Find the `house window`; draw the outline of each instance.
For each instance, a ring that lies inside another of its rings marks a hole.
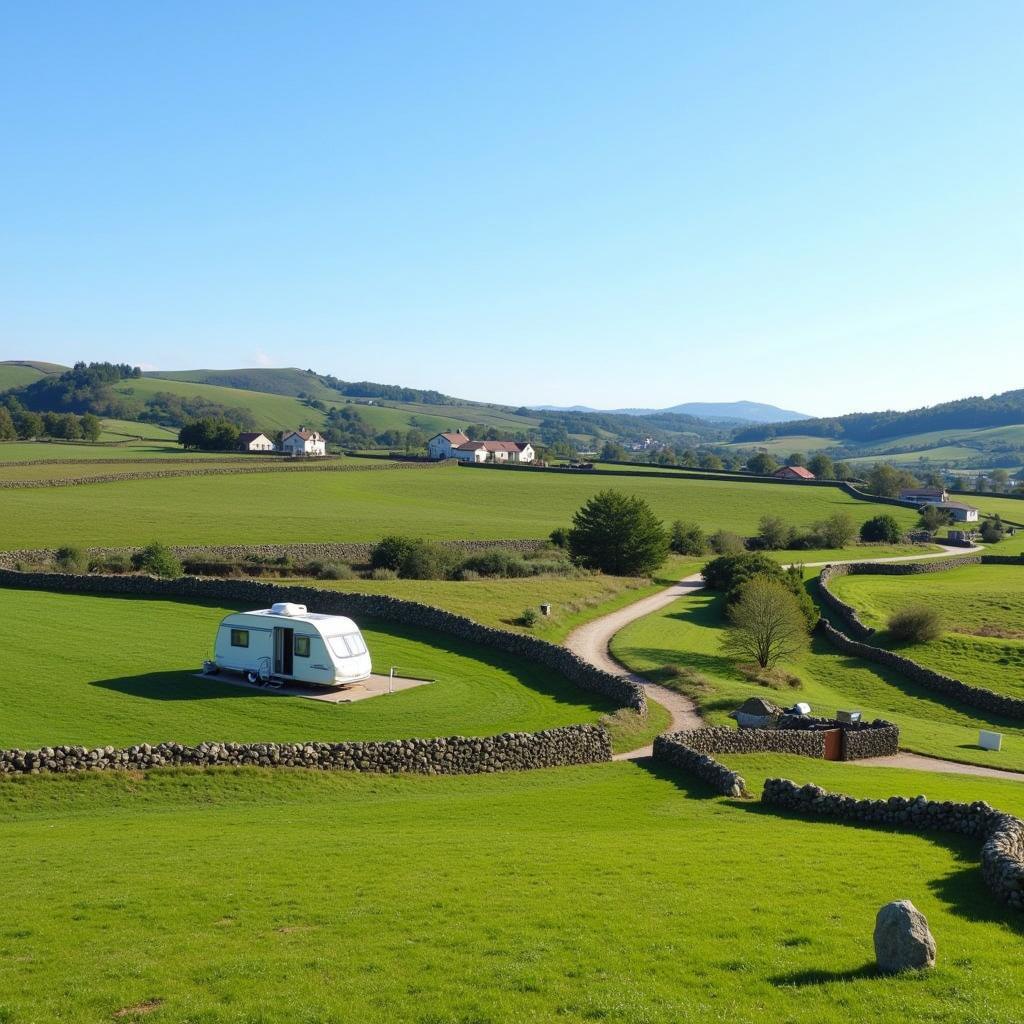
[[[244,629],[231,629],[231,646],[246,648],[249,646],[249,631]]]
[[[294,655],[301,657],[310,657],[310,637],[306,636],[295,636],[294,641]]]

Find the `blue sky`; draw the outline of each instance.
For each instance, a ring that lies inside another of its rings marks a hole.
[[[512,403],[664,406],[690,400],[757,399],[814,413],[911,406],[1024,385],[1024,5],[1018,3],[877,2],[539,3],[49,3],[9,5],[0,37],[0,358],[117,359],[159,368],[289,365]]]

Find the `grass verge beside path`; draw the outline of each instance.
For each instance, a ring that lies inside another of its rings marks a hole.
[[[770,690],[747,681],[720,651],[722,633],[721,596],[703,589],[676,601],[658,613],[632,623],[615,637],[610,648],[615,657],[629,668],[657,682],[679,687],[694,698],[701,712],[713,725],[733,725],[726,715],[750,696],[765,696],[780,705],[806,700],[815,714],[830,715],[840,708],[860,709],[867,718],[884,717],[900,726],[903,749],[963,762],[1024,772],[1024,723],[990,716],[944,701],[896,673],[837,652],[823,638],[813,637],[809,653],[782,666],[801,678],[800,689]],[[1005,735],[1002,752],[984,751],[977,746],[978,730],[995,728]],[[671,672],[673,666],[685,667],[700,673],[701,680],[680,683]]]
[[[965,838],[903,835],[764,813],[755,805],[714,798],[679,774],[628,763],[467,778],[376,777],[295,771],[221,770],[0,781],[5,820],[0,882],[6,897],[0,940],[0,1019],[85,1024],[115,1018],[202,1022],[390,1020],[398,1023],[613,1020],[622,1024],[759,1024],[774,1020],[805,1024],[900,1020],[913,1024],[1019,1021],[1021,921],[992,900],[977,868],[977,844]],[[1023,802],[1002,784],[775,758],[740,762],[750,778],[815,771],[815,781],[861,795],[927,792],[932,798],[983,798],[1020,814]],[[940,949],[936,971],[883,979],[872,971],[871,935],[877,907],[893,898],[910,898],[926,914]]]

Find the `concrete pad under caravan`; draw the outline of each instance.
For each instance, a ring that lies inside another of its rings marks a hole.
[[[279,686],[272,683],[250,683],[245,677],[229,673],[196,673],[196,679],[219,682],[252,690],[266,696],[297,697],[335,704],[348,703],[407,690],[433,682],[433,680],[395,676],[393,680],[386,675],[372,675],[360,682],[329,689],[309,687],[293,683],[283,683]]]

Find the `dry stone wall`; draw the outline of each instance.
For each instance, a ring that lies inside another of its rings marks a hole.
[[[198,599],[266,608],[278,600],[304,604],[322,613],[350,616],[356,620],[371,618],[417,627],[457,637],[537,662],[564,676],[580,688],[604,696],[617,705],[646,714],[646,696],[642,685],[599,669],[565,648],[533,637],[481,625],[468,618],[422,604],[382,595],[336,592],[301,586],[282,586],[250,580],[216,579],[186,576],[171,580],[141,575],[83,575],[56,573],[31,573],[0,569],[0,587],[7,587],[88,594],[143,595],[191,600]]]
[[[313,543],[201,546],[189,545],[171,547],[181,559],[206,559],[210,561],[251,561],[270,560],[285,557],[301,562],[321,561],[327,563],[340,561],[361,564],[369,561],[374,544],[369,542],[325,542]],[[473,540],[439,541],[440,546],[466,554],[497,548],[525,555],[535,553],[546,546],[547,541],[526,539],[500,539],[491,541]],[[0,552],[0,568],[13,569],[19,565],[44,565],[54,558],[56,549],[25,549]],[[139,547],[90,547],[87,552],[90,557],[104,559],[116,556],[130,556],[141,551]]]
[[[945,832],[976,837],[982,840],[981,865],[985,881],[998,898],[1018,910],[1024,910],[1024,822],[981,801],[968,804],[948,801],[930,801],[924,796],[909,798],[894,796],[884,799],[861,799],[829,792],[813,784],[799,786],[788,779],[766,779],[761,798],[762,804],[807,817],[823,817],[859,825],[880,826],[918,833]]]
[[[254,743],[209,742],[192,745],[175,743],[139,744],[128,748],[61,746],[31,750],[0,750],[0,775],[144,770],[169,766],[240,766],[440,775],[477,774],[604,762],[611,759],[610,735],[602,726],[583,724],[530,733],[507,733],[483,738],[450,737],[446,738],[356,742]]]

